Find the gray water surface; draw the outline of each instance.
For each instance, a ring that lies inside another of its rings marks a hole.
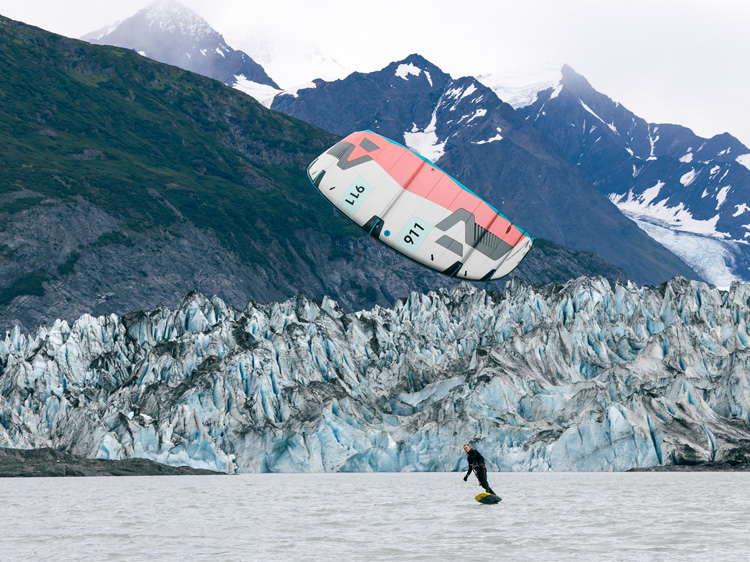
[[[472,498],[481,491],[472,476],[466,484],[459,473],[389,473],[385,474],[259,474],[215,476],[0,479],[0,560],[121,560],[136,561],[246,560],[250,561],[297,560],[398,560],[627,561],[702,560],[743,561],[750,559],[750,473],[489,473],[489,482],[504,502],[493,506],[479,504]]]

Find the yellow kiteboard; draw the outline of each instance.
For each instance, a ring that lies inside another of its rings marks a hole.
[[[481,503],[486,504],[496,504],[502,501],[500,497],[496,495],[485,492],[478,494],[475,498],[475,500]]]

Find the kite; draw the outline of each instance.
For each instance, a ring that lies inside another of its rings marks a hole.
[[[314,160],[308,168],[308,176],[315,187],[338,209],[371,236],[409,258],[436,271],[455,278],[484,281],[501,278],[513,270],[531,248],[534,240],[528,233],[513,224],[494,208],[425,158],[397,143],[370,131],[353,132]]]

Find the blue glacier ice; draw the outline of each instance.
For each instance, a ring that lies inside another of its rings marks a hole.
[[[678,278],[658,288],[608,283],[604,278],[579,278],[564,285],[530,286],[516,279],[508,283],[505,292],[487,292],[465,282],[428,294],[415,293],[391,307],[346,314],[332,299],[313,300],[300,295],[283,303],[251,304],[239,312],[216,298],[190,293],[175,308],[97,317],[84,315],[71,325],[59,320],[28,335],[14,328],[0,344],[0,446],[20,448],[52,447],[88,457],[116,459],[142,457],[169,464],[231,472],[340,471],[448,471],[466,468],[461,446],[468,441],[481,450],[491,470],[617,471],[658,465],[748,461],[750,457],[750,379],[748,326],[750,285],[734,284],[726,291]]]

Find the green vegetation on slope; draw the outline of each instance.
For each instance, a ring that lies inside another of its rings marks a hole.
[[[0,307],[9,304],[16,296],[23,295],[35,295],[40,296],[44,294],[44,290],[43,283],[48,280],[46,275],[40,271],[33,271],[15,279],[10,286],[0,290]]]
[[[140,232],[155,227],[166,229],[184,220],[215,232],[224,246],[249,263],[266,264],[278,258],[270,248],[284,252],[296,250],[295,230],[308,227],[339,237],[343,228],[352,235],[358,231],[339,218],[309,184],[304,170],[308,163],[335,140],[333,136],[293,118],[266,109],[252,99],[213,80],[149,60],[126,49],[94,46],[0,18],[0,165],[3,169],[0,194],[25,189],[57,198],[82,197],[124,221],[127,227]],[[13,213],[41,203],[40,197],[18,198],[0,208],[0,213]],[[100,241],[104,243],[127,243],[125,238]]]

